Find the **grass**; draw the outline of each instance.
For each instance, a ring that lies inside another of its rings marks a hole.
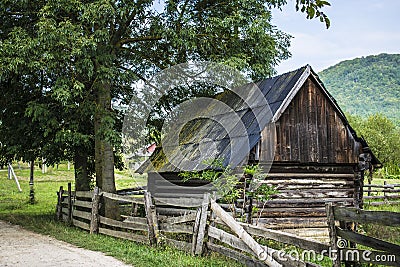
[[[85,231],[55,221],[54,217],[56,201],[56,192],[60,186],[66,187],[68,182],[73,182],[73,170],[68,170],[66,164],[57,167],[49,167],[47,174],[42,174],[40,168],[35,171],[35,193],[36,205],[28,205],[29,193],[29,168],[23,164],[20,169],[15,165],[15,172],[19,179],[23,192],[18,192],[14,180],[7,180],[7,170],[0,170],[0,219],[16,224],[33,231],[51,236],[86,249],[101,251],[125,262],[137,266],[240,266],[238,263],[215,254],[207,257],[193,257],[185,253],[166,246],[155,248],[133,242],[102,235],[90,235]],[[361,227],[365,234],[400,245],[400,227],[388,227],[364,223]],[[127,171],[116,171],[116,177],[117,189],[130,188],[146,184],[146,177],[138,175],[133,176]],[[373,210],[400,212],[400,205],[388,206],[389,205],[375,207],[366,205],[364,209]],[[331,266],[331,261],[326,257],[322,262],[315,262],[323,266]],[[383,179],[374,179],[372,184],[383,184]],[[400,183],[400,180],[388,180],[388,183]]]
[[[236,262],[216,254],[212,254],[206,257],[193,257],[184,252],[165,246],[155,248],[130,241],[115,238],[103,235],[89,235],[87,232],[74,227],[70,227],[54,220],[56,200],[56,192],[61,185],[65,188],[68,182],[72,182],[73,170],[68,170],[66,165],[59,165],[58,169],[49,167],[47,174],[42,174],[38,168],[35,172],[35,197],[36,203],[33,205],[29,204],[29,168],[24,164],[20,169],[14,165],[15,172],[21,184],[22,192],[18,192],[15,182],[7,179],[7,170],[0,170],[0,219],[16,224],[20,225],[25,228],[43,234],[48,235],[75,245],[84,248],[96,251],[101,251],[134,266],[229,266],[242,266]],[[135,187],[137,184],[142,185],[146,178],[142,176],[136,176],[134,180],[127,172],[116,171],[116,177],[118,188]]]

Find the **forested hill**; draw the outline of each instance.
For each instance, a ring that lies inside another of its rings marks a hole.
[[[343,61],[318,73],[328,90],[333,96],[344,111],[354,115],[360,115],[363,117],[376,113],[381,113],[395,121],[397,125],[400,125],[400,54],[379,54],[381,55],[370,56]]]

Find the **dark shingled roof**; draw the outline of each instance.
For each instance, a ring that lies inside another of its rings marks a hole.
[[[151,157],[136,171],[140,173],[147,172],[178,172],[184,170],[194,170],[204,167],[200,161],[200,150],[203,154],[201,159],[214,158],[224,159],[224,166],[236,167],[247,158],[250,148],[254,147],[260,139],[260,133],[269,122],[276,122],[308,77],[312,75],[320,85],[323,92],[330,100],[346,125],[348,125],[354,137],[365,146],[365,140],[358,138],[353,129],[349,126],[344,114],[340,109],[333,97],[326,90],[316,73],[307,65],[294,71],[260,81],[256,83],[265,100],[250,106],[237,95],[242,95],[250,94],[251,87],[243,86],[232,91],[228,90],[216,95],[215,99],[224,103],[230,107],[230,112],[214,110],[219,109],[211,104],[195,112],[194,118],[198,118],[182,125],[177,125],[176,129],[181,129],[178,126],[183,126],[180,132],[167,133],[166,139],[179,137],[179,145],[168,144],[162,148],[157,148]],[[220,125],[231,121],[234,116],[240,117],[240,122],[229,126],[229,130]],[[208,115],[212,109],[214,115]],[[270,106],[263,104],[267,102]],[[208,149],[214,145],[213,149]],[[379,162],[374,156],[375,161]]]

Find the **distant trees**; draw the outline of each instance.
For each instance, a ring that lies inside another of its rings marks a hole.
[[[388,175],[400,175],[400,127],[396,127],[394,123],[385,116],[381,114],[375,114],[364,119],[359,116],[346,115],[351,125],[356,131],[358,135],[363,136],[366,140],[371,149],[375,155],[383,164]]]
[[[335,98],[344,111],[354,115],[358,115],[365,117],[378,113],[384,114],[397,125],[400,126],[400,117],[399,113],[400,101],[400,54],[381,54],[379,55],[369,56],[341,62],[319,73],[320,77],[330,92]]]

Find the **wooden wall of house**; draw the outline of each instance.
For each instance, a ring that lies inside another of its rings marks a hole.
[[[357,174],[354,171],[353,166],[348,164],[338,165],[320,165],[284,164],[274,163],[263,183],[277,188],[278,192],[272,199],[265,203],[258,203],[257,206],[260,212],[253,217],[253,223],[265,224],[267,228],[296,228],[319,227],[326,227],[326,223],[325,202],[332,202],[347,206],[353,206],[357,195],[355,184]]]
[[[296,95],[280,118],[275,124],[276,128],[276,142],[274,158],[274,162],[298,162],[305,163],[309,162],[324,163],[332,163],[336,164],[343,163],[357,163],[359,154],[361,153],[361,145],[353,137],[343,122],[339,114],[335,109],[326,96],[317,85],[315,80],[310,76]],[[267,128],[263,130],[260,148],[260,161],[268,161],[270,158],[270,143],[271,129]]]

